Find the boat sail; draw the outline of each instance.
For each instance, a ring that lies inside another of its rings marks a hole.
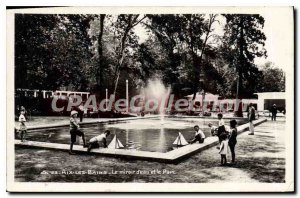
[[[189,144],[181,133],[180,131],[177,137],[173,143],[173,145],[181,146],[185,146],[185,145]]]
[[[117,137],[116,134],[108,146],[109,149],[115,149],[124,148],[124,146],[123,145]]]

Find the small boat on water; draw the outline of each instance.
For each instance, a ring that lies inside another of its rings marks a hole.
[[[177,137],[173,143],[173,145],[176,145],[177,147],[184,146],[189,144],[181,133],[182,132],[179,132]]]
[[[116,134],[108,146],[109,149],[117,149],[124,148],[124,146],[123,145],[117,137]]]

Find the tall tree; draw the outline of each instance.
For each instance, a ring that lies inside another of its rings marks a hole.
[[[261,70],[263,75],[261,79],[259,79],[259,84],[258,91],[261,92],[284,92],[285,90],[285,75],[283,70],[277,67],[271,62],[267,62],[262,68]]]
[[[209,48],[208,43],[209,38],[212,36],[213,28],[212,29],[213,24],[217,21],[216,19],[217,15],[215,14],[209,14],[208,18],[209,19],[205,20],[204,15],[184,15],[187,20],[187,26],[186,31],[184,35],[186,35],[186,41],[188,44],[189,48],[192,58],[194,68],[193,73],[194,71],[194,79],[193,96],[193,100],[195,99],[196,95],[200,88],[202,88],[204,94],[202,95],[205,95],[205,91],[204,84],[203,82],[201,86],[200,80],[204,81],[204,79],[200,79],[201,70],[203,78],[205,73],[204,72],[203,60],[205,55],[206,49]]]
[[[117,52],[117,64],[115,69],[114,82],[114,95],[116,95],[116,93],[118,86],[120,74],[120,70],[123,65],[124,57],[125,59],[126,52],[125,50],[128,45],[131,41],[132,43],[131,37],[134,33],[133,28],[141,22],[145,17],[139,18],[139,15],[127,14],[129,15],[120,14],[122,15],[119,15],[117,20],[115,24],[116,30],[118,31],[117,34],[119,38],[120,43]]]
[[[256,80],[261,74],[258,69],[254,63],[254,58],[259,57],[266,56],[266,51],[264,48],[266,37],[262,31],[264,24],[264,18],[259,15],[229,14],[225,14],[226,24],[224,30],[225,31],[224,38],[224,50],[226,59],[228,62],[230,67],[233,67],[236,71],[237,76],[236,85],[236,99],[251,96],[255,90],[257,86]],[[243,116],[240,109],[237,113],[236,111],[237,116]]]
[[[15,88],[43,89],[43,80],[46,75],[42,72],[47,66],[51,60],[49,56],[49,51],[47,46],[51,41],[51,33],[56,26],[59,18],[55,15],[29,14],[16,14],[15,17]]]
[[[66,86],[71,85],[74,89],[81,90],[86,90],[87,84],[86,68],[92,55],[89,48],[91,44],[88,33],[91,15],[37,15],[25,14],[16,16],[16,32],[15,36],[16,40],[16,87],[21,88],[54,90],[58,89],[62,86]]]
[[[88,90],[88,68],[90,65],[90,60],[92,56],[92,52],[90,51],[91,41],[88,31],[90,27],[90,23],[94,16],[92,15],[60,15],[60,22],[57,24],[57,28],[53,30],[52,42],[47,45],[51,48],[52,56],[51,64],[48,66],[49,70],[44,72],[49,74],[46,80],[57,87],[62,86],[68,86],[73,89],[78,90]]]
[[[175,93],[179,93],[178,87],[180,87],[180,75],[179,70],[181,62],[182,57],[180,53],[182,47],[181,44],[179,32],[181,32],[182,23],[179,17],[175,15],[148,15],[149,20],[150,23],[145,24],[153,33],[155,37],[153,40],[157,40],[156,44],[160,45],[162,49],[157,53],[165,54],[164,60],[162,60],[159,64],[160,67],[159,70],[162,71],[162,78],[164,83],[172,85],[172,89]],[[152,46],[149,47],[153,48]]]
[[[200,83],[201,75],[203,80],[205,74],[203,60],[208,57],[206,51],[209,46],[208,42],[210,37],[212,36],[213,29],[213,25],[216,21],[216,15],[212,14],[206,17],[206,15],[192,14],[194,15],[186,14],[183,15],[149,15],[151,22],[151,24],[147,26],[150,27],[161,43],[167,54],[169,60],[169,64],[165,66],[171,70],[166,69],[167,73],[165,75],[173,85],[173,89],[178,90],[176,94],[183,93],[193,93],[194,100],[197,92],[204,88],[203,84]],[[180,87],[179,90],[175,87]]]
[[[99,26],[98,43],[98,60],[97,79],[97,83],[99,87],[99,91],[102,92],[103,90],[103,85],[104,71],[105,63],[104,65],[103,48],[103,43],[102,39],[104,30],[104,26],[105,14],[100,14],[99,19]]]

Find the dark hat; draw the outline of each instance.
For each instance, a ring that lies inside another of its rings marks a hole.
[[[220,136],[221,141],[222,140],[225,140],[229,137],[225,134],[227,133],[222,133]]]
[[[236,126],[237,125],[237,121],[234,119],[235,120],[230,120],[230,126]]]

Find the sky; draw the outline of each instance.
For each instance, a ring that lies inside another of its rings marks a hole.
[[[289,51],[290,51],[289,46],[290,45],[286,45],[286,42],[290,42],[294,39],[289,37],[291,37],[291,32],[293,32],[292,25],[291,28],[289,24],[294,23],[288,19],[288,16],[284,16],[278,17],[278,13],[276,12],[269,12],[263,15],[265,19],[265,25],[263,30],[267,38],[266,42],[265,43],[265,47],[267,51],[267,56],[268,54],[267,61],[273,62],[276,66],[286,71],[287,67],[290,67],[285,64],[287,64],[286,60],[287,56],[290,56]],[[257,58],[255,62],[259,65],[259,64],[263,64],[266,60],[267,59],[261,58]]]

